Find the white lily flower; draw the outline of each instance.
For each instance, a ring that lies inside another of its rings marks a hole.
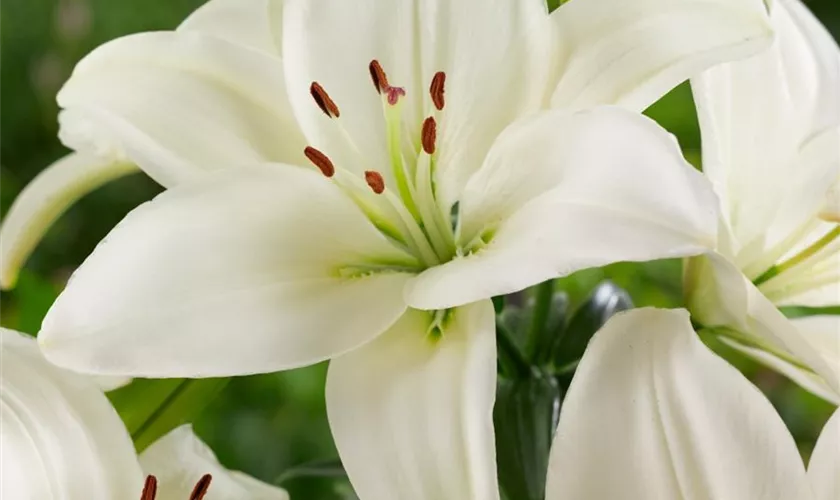
[[[676,142],[652,121],[620,107],[587,107],[608,102],[640,111],[693,71],[764,47],[769,31],[762,0],[651,0],[631,3],[608,0],[572,0],[549,16],[541,0],[383,1],[348,2],[291,0],[284,2],[211,2],[173,33],[145,33],[105,44],[80,64],[60,96],[65,141],[77,135],[110,145],[172,189],[127,216],[78,270],[45,319],[39,340],[48,359],[63,366],[100,375],[205,377],[278,371],[334,358],[328,375],[327,404],[336,444],[355,488],[363,499],[424,498],[497,499],[492,422],[496,365],[492,298],[583,268],[619,261],[696,255],[715,246],[717,202],[704,177],[684,162]]]
[[[544,0],[461,0],[438,5],[439,0],[367,0],[353,7],[331,5],[331,1],[263,0],[210,0],[172,32],[139,33],[107,43],[82,60],[58,96],[61,140],[76,152],[52,165],[30,184],[7,213],[0,235],[0,287],[13,287],[20,268],[50,225],[81,196],[109,181],[140,169],[167,188],[212,171],[262,161],[304,164],[303,147],[343,144],[328,153],[335,160],[347,161],[345,136],[349,136],[375,169],[388,161],[381,143],[387,131],[363,77],[369,60],[379,59],[395,81],[410,94],[400,113],[406,149],[419,150],[419,130],[428,106],[420,97],[435,71],[447,72],[449,101],[440,132],[441,164],[460,165],[436,171],[443,201],[450,203],[479,165],[493,139],[512,119],[542,107],[561,107],[572,111],[600,104],[616,104],[639,112],[679,83],[713,64],[749,55],[766,46],[771,35],[762,0],[573,0],[547,16]],[[324,125],[308,101],[309,84],[317,77],[344,110],[341,127]]]
[[[687,294],[693,316],[707,327],[717,327],[730,344],[781,371],[811,391],[836,403],[840,402],[840,315],[824,315],[789,321],[774,306],[840,306],[840,233],[837,191],[840,186],[840,49],[829,33],[799,0],[777,0],[772,6],[771,17],[777,35],[773,48],[753,58],[716,67],[691,80],[703,136],[704,171],[713,183],[723,206],[718,253],[690,260],[687,272]]]
[[[791,434],[767,398],[738,371],[709,350],[695,335],[686,310],[637,309],[614,316],[592,339],[565,397],[550,456],[546,500],[583,499],[616,500],[702,499],[763,500],[835,500],[840,497],[840,410],[836,411],[825,426],[811,456],[807,472]]]
[[[141,500],[187,500],[201,478],[210,473],[210,486],[204,500],[289,500],[286,491],[237,472],[227,470],[219,464],[212,452],[197,438],[188,425],[174,430],[153,444],[137,457],[130,437],[118,415],[94,380],[86,376],[58,368],[44,359],[34,339],[10,330],[0,329],[0,422],[0,498],[12,500],[134,500],[141,499],[145,473],[157,476],[157,496],[143,496]]]

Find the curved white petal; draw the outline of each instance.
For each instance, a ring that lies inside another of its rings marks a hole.
[[[441,337],[428,332],[433,313],[411,310],[387,332],[376,340],[331,362],[327,382],[327,406],[331,429],[344,466],[359,497],[368,500],[409,500],[450,499],[492,500],[500,498],[497,486],[492,411],[495,395],[496,364],[494,312],[489,300],[449,311],[451,315],[444,323]]]
[[[132,382],[133,378],[122,376],[91,376],[92,379],[102,391],[109,392],[125,386]]]
[[[573,114],[556,109],[513,124],[498,138],[481,169],[470,180],[460,202],[460,244],[466,246],[484,233],[492,233],[492,241],[479,251],[423,272],[410,286],[407,299],[412,307],[431,309],[448,307],[515,291],[576,270],[621,261],[641,261],[700,253],[715,246],[717,202],[706,179],[683,159],[675,140],[653,121],[620,108],[604,107]]]
[[[615,315],[592,339],[565,398],[551,453],[546,500],[579,499],[743,499],[786,500],[803,498],[808,489],[805,471],[794,441],[770,402],[741,373],[708,350],[694,334],[686,311],[639,309]]]
[[[745,269],[821,211],[827,190],[838,178],[840,166],[840,51],[831,36],[798,0],[785,0],[773,2],[772,21],[776,34],[775,42],[771,48],[750,59],[720,65],[692,79],[692,87],[702,129],[704,171],[711,179],[723,202],[725,218],[732,230],[739,265]],[[762,273],[772,262],[754,271]]]
[[[60,137],[66,145],[80,151],[105,151],[131,160],[159,182],[168,187],[212,169],[228,168],[261,161],[303,163],[304,141],[291,113],[285,91],[282,63],[279,57],[192,30],[135,34],[112,41],[96,49],[78,64],[71,77],[58,94],[58,103],[63,109],[60,115]]]
[[[838,366],[838,371],[840,371],[840,315],[816,315],[792,319],[791,320],[802,336],[806,337],[811,344],[827,359],[829,363]]]
[[[779,354],[803,365],[823,379],[825,385],[818,383],[817,387],[828,387],[834,395],[831,400],[840,399],[840,364],[837,359],[840,346],[831,347],[831,327],[823,328],[824,332],[807,330],[808,322],[794,321],[787,318],[730,262],[717,253],[691,258],[687,264],[685,282],[687,294],[686,300],[694,318],[705,327],[721,327],[728,328],[745,335],[759,346],[771,349],[774,355]],[[783,367],[782,373],[791,376],[792,372],[786,364],[773,363],[771,357],[760,356],[758,360],[774,367]],[[813,388],[813,382],[803,382],[802,375],[796,374],[792,379],[807,389]],[[823,390],[819,389],[815,394],[822,395]],[[803,326],[798,328],[796,322]],[[836,334],[839,342],[840,334]]]
[[[763,0],[573,0],[564,4],[552,14],[559,37],[559,42],[568,53],[551,101],[552,106],[579,109],[602,104],[617,104],[640,112],[686,79],[715,64],[753,54],[769,44],[772,34]]]
[[[840,497],[840,410],[836,410],[832,416],[825,425],[810,458],[807,474],[814,494],[814,500],[835,500]]]
[[[760,349],[753,347],[725,338],[720,338],[724,343],[767,367],[780,373],[807,391],[835,405],[840,405],[840,395],[831,388],[823,378],[813,372]]]
[[[104,395],[93,382],[80,375],[57,368],[46,361],[38,350],[35,340],[10,330],[0,329],[0,422],[0,497],[7,499],[106,500],[139,498],[142,487],[142,475],[131,440],[115,410]]]
[[[268,165],[260,168],[229,170],[206,177],[204,181],[172,189],[134,211],[110,233],[76,272],[45,318],[38,339],[50,361],[78,370],[98,374],[157,377],[180,376],[195,377],[234,375],[275,371],[314,363],[356,347],[385,330],[406,309],[401,294],[408,275],[399,272],[366,274],[367,266],[378,264],[398,266],[408,258],[382,236],[332,181],[312,171],[286,165]]]
[[[282,4],[284,0],[210,0],[195,11],[180,24],[177,31],[182,32],[196,31],[206,35],[214,36],[241,46],[278,55],[274,30],[274,26],[269,17],[272,13],[274,4]]]
[[[799,0],[776,0],[774,15],[788,15],[792,26],[776,26],[777,33],[784,28],[786,33],[777,34],[777,38],[788,54],[785,63],[794,71],[797,63],[794,58],[803,56],[807,61],[799,61],[798,64],[808,64],[808,73],[802,74],[795,91],[800,94],[811,97],[808,110],[812,113],[812,131],[817,132],[828,128],[840,126],[840,47],[834,37],[815,15],[811,13],[805,3]],[[792,46],[798,43],[791,41],[797,36],[791,33],[794,29],[803,39],[802,43],[807,46],[810,54],[806,57],[801,48]]]
[[[425,117],[434,114],[438,120],[437,194],[446,211],[455,200],[472,172],[477,169],[496,135],[512,120],[538,108],[545,101],[553,43],[545,2],[538,0],[412,0],[335,2],[330,0],[288,0],[283,15],[283,56],[286,66],[287,84],[294,111],[309,141],[348,168],[379,170],[388,177],[390,171],[381,99],[372,84],[367,65],[375,58],[382,64],[391,85],[404,87],[406,94],[402,101],[403,150],[409,160],[419,151],[421,125]],[[352,139],[366,162],[361,164],[341,129],[321,112],[309,94],[312,81],[320,82],[341,110],[338,121]],[[428,93],[432,78],[438,70],[446,73],[445,110],[436,113]]]
[[[198,481],[206,474],[210,474],[212,478],[205,500],[288,500],[289,496],[284,489],[259,481],[241,472],[229,470],[219,463],[213,451],[195,435],[190,425],[185,425],[175,429],[148,447],[140,456],[140,463],[144,473],[154,475],[158,481],[157,495],[155,500],[182,500],[187,499]]]
[[[21,192],[4,217],[0,237],[0,285],[4,289],[13,288],[21,268],[35,247],[56,219],[77,200],[107,182],[136,171],[137,167],[129,163],[100,158],[89,155],[75,153],[64,157],[46,168]]]

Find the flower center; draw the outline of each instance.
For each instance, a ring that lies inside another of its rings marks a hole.
[[[333,163],[326,153],[310,146],[305,149],[304,154],[322,174],[337,184],[357,205],[381,233],[416,259],[416,265],[407,266],[414,272],[451,260],[458,252],[452,214],[448,207],[440,207],[434,182],[437,162],[437,136],[438,124],[445,106],[445,73],[439,72],[435,74],[430,84],[425,106],[427,113],[422,123],[419,136],[413,136],[403,119],[402,108],[406,92],[404,88],[391,85],[384,70],[378,61],[374,60],[368,66],[374,89],[381,97],[388,156],[388,173],[366,168],[363,175]],[[337,126],[350,147],[365,167],[369,166],[342,125],[340,109],[320,83],[312,82],[310,92],[315,103]]]

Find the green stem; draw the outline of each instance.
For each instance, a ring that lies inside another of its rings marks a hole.
[[[503,372],[510,378],[523,378],[527,376],[531,370],[530,366],[520,351],[511,338],[509,333],[506,328],[497,322],[496,329],[496,336],[499,355],[499,361],[502,367]]]
[[[541,338],[551,310],[552,300],[554,293],[554,280],[549,280],[540,284],[535,287],[535,302],[528,337],[526,353],[529,359],[535,359],[541,346]]]
[[[796,266],[816,254],[840,235],[840,224],[810,246],[786,261],[772,267],[755,279],[754,284],[757,286],[768,281],[774,277],[791,268]]]
[[[778,308],[787,318],[795,318],[811,316],[826,315],[840,315],[840,305],[834,305],[830,306],[815,307],[805,306],[782,306]]]

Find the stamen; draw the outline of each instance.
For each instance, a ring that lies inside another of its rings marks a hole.
[[[208,491],[213,477],[209,474],[204,474],[196,484],[188,500],[202,500]]]
[[[323,153],[317,149],[310,146],[307,146],[304,151],[305,156],[321,171],[323,175],[329,178],[335,174],[335,167],[329,158]]]
[[[310,92],[317,105],[325,114],[331,118],[336,118],[340,116],[340,112],[338,107],[325,90],[320,84],[313,81],[310,87]]]
[[[393,106],[397,104],[400,98],[406,95],[404,88],[400,87],[388,86],[385,90],[387,94],[387,100],[389,104]]]
[[[434,154],[436,145],[436,121],[432,116],[425,119],[423,124],[421,136],[421,141],[423,149],[426,153],[430,155]]]
[[[383,90],[387,90],[389,86],[387,77],[383,69],[378,61],[374,59],[370,62],[369,67],[370,75],[377,92],[381,94]]]
[[[155,500],[156,496],[157,488],[157,478],[153,475],[148,475],[145,480],[145,483],[141,495],[140,500]]]
[[[384,180],[382,176],[379,172],[373,171],[365,171],[365,179],[367,183],[373,191],[374,193],[379,194],[383,193],[385,189],[385,185]]]
[[[432,101],[437,110],[443,110],[445,103],[444,95],[445,89],[445,80],[446,76],[444,72],[440,71],[433,76],[429,91]]]

